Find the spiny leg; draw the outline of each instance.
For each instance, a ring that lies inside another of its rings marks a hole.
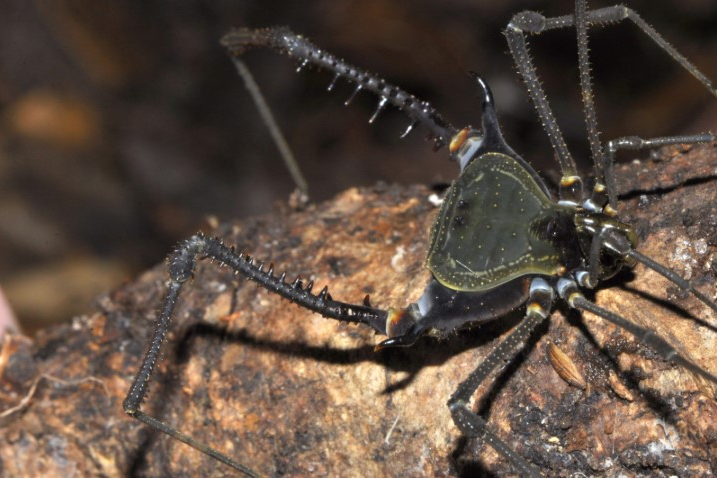
[[[560,278],[557,285],[558,294],[572,308],[586,310],[612,323],[635,336],[640,342],[644,343],[666,361],[673,361],[687,370],[708,380],[717,386],[717,377],[698,365],[679,354],[675,348],[651,330],[640,326],[627,320],[615,313],[605,309],[586,299],[578,287],[577,283],[571,279]],[[710,306],[715,309],[714,303]]]
[[[505,32],[512,55],[559,159],[564,180],[574,174],[575,165],[568,151],[539,81],[526,44],[525,36],[539,34],[550,30],[576,26],[580,29],[596,25],[605,25],[629,19],[655,43],[710,91],[713,95],[717,96],[717,91],[710,80],[691,62],[681,54],[654,29],[641,18],[636,12],[625,6],[617,5],[589,11],[585,11],[585,0],[576,0],[576,15],[567,15],[548,18],[537,12],[529,11],[518,13],[511,20]],[[596,156],[595,150],[600,148],[597,142],[597,134],[590,133],[591,127],[588,123],[591,147],[599,181],[602,177],[607,190],[609,203],[613,209],[616,205],[617,196],[612,168],[613,153],[608,150],[607,157]],[[578,47],[580,59],[581,81],[585,74],[589,74],[589,65],[587,61],[587,34],[582,46],[579,33]],[[702,142],[704,137],[708,141],[714,138],[710,133],[686,136],[687,142]],[[584,27],[580,26],[581,21],[575,22],[578,16],[584,19]],[[675,142],[656,143],[657,145],[676,144],[678,136]],[[604,193],[597,191],[593,197],[598,198]],[[572,181],[567,180],[568,185],[573,185]],[[586,120],[591,121],[587,112]],[[583,96],[586,91],[583,85]]]
[[[634,250],[630,250],[625,254],[661,275],[672,282],[677,285],[683,290],[692,293],[697,299],[717,313],[717,304],[707,296],[699,291],[691,284],[673,271],[650,258]]]
[[[644,139],[637,136],[627,136],[614,139],[607,142],[605,150],[606,155],[605,166],[605,181],[609,198],[609,204],[614,205],[617,201],[617,191],[616,180],[613,167],[615,154],[620,150],[633,150],[652,149],[664,146],[680,144],[693,144],[717,141],[717,135],[710,133],[699,133],[701,134],[669,136]]]
[[[263,29],[237,29],[224,36],[221,42],[228,50],[233,60],[244,53],[249,48],[264,47],[273,49],[299,61],[298,70],[309,64],[333,72],[335,76],[328,88],[330,91],[339,78],[344,78],[355,84],[355,90],[346,104],[360,91],[364,89],[376,94],[379,98],[377,108],[369,121],[372,122],[387,104],[391,104],[405,113],[412,122],[402,136],[406,135],[419,123],[429,128],[436,147],[445,146],[458,131],[445,121],[435,109],[428,102],[420,100],[407,92],[373,74],[349,64],[343,60],[321,49],[300,35],[295,34],[285,27],[276,27]]]
[[[589,25],[606,25],[623,21],[624,20],[629,20],[642,30],[647,36],[710,91],[713,95],[717,96],[717,92],[710,79],[705,76],[696,66],[680,53],[651,26],[642,19],[634,10],[622,5],[614,5],[614,6],[597,9],[587,12],[586,18]],[[554,28],[561,28],[573,25],[574,18],[570,15],[545,20],[550,22],[552,26],[546,27],[543,31]]]
[[[605,155],[599,137],[597,121],[597,115],[592,90],[592,82],[590,72],[588,41],[588,27],[586,17],[586,0],[576,0],[575,13],[574,17],[577,35],[578,60],[581,91],[581,95],[586,126],[591,153],[595,165],[596,181],[591,200],[598,209],[603,209],[609,199],[609,194],[605,194],[610,188],[605,186],[605,172],[606,168]],[[616,204],[612,204],[613,209]]]
[[[173,277],[151,340],[150,345],[144,357],[143,362],[133,382],[123,403],[123,408],[126,414],[137,419],[146,424],[222,462],[249,477],[260,477],[255,471],[247,467],[225,455],[181,432],[169,425],[151,416],[145,414],[141,409],[141,404],[146,396],[147,390],[153,371],[158,359],[162,344],[168,331],[172,313],[184,281]]]
[[[582,182],[577,173],[577,168],[574,160],[569,152],[563,136],[547,100],[546,95],[538,78],[534,64],[528,51],[525,32],[533,34],[542,32],[545,28],[548,19],[535,12],[524,12],[516,15],[512,18],[504,32],[512,56],[550,141],[559,162],[562,175],[559,194],[560,200],[572,204],[576,204],[582,200]]]
[[[598,244],[597,253],[591,253],[589,271],[578,271],[574,274],[576,280],[560,278],[556,287],[560,296],[570,307],[587,310],[611,322],[636,336],[640,341],[644,342],[667,361],[673,360],[683,367],[717,385],[717,377],[703,368],[679,355],[674,347],[658,336],[653,331],[637,325],[612,312],[602,308],[587,300],[579,289],[578,284],[583,287],[592,288],[596,282],[596,277],[590,277],[594,270],[593,263],[600,260],[599,254],[602,249],[610,250],[621,256],[624,261],[630,259],[643,265],[661,275],[685,291],[690,293],[705,305],[717,313],[717,303],[698,290],[691,284],[676,273],[658,262],[634,250],[625,237],[615,233],[611,228],[605,228],[594,238],[594,244]]]
[[[236,273],[240,273],[269,291],[288,299],[302,307],[327,317],[346,322],[367,324],[380,333],[385,333],[385,325],[388,312],[370,307],[367,297],[362,306],[345,303],[333,300],[326,287],[317,294],[312,293],[313,282],[304,285],[302,280],[298,277],[291,283],[285,281],[286,273],[275,276],[271,265],[265,272],[262,264],[256,265],[253,259],[246,255],[236,253],[217,239],[206,237],[200,234],[192,237],[183,242],[169,257],[170,282],[168,291],[148,349],[138,372],[123,403],[125,413],[160,431],[169,435],[226,464],[247,476],[254,477],[259,476],[255,471],[181,432],[161,421],[142,412],[141,405],[144,399],[165,338],[169,328],[172,314],[183,285],[193,274],[198,256],[209,258],[233,269]]]
[[[581,286],[591,288],[601,279],[595,276],[589,276],[595,270],[594,263],[600,262],[600,253],[604,250],[620,256],[623,263],[627,263],[631,260],[633,264],[638,262],[669,280],[683,290],[692,294],[702,303],[717,313],[717,303],[701,292],[681,276],[665,266],[635,250],[626,237],[611,227],[605,227],[596,235],[594,241],[598,246],[594,245],[589,258],[588,271],[577,271],[575,276]]]
[[[489,444],[525,476],[540,477],[540,472],[521,457],[489,429],[484,419],[470,409],[470,401],[471,397],[492,371],[501,364],[511,360],[518,351],[521,345],[538,325],[547,318],[553,299],[553,290],[545,280],[540,278],[534,278],[531,283],[528,303],[525,317],[506,339],[502,341],[470,375],[460,384],[447,403],[456,426],[467,436],[481,438]]]

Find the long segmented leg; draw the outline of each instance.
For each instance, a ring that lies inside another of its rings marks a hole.
[[[426,126],[430,131],[436,147],[447,145],[457,130],[442,118],[435,108],[425,101],[421,100],[375,75],[352,65],[321,49],[303,37],[283,27],[262,29],[237,29],[224,36],[221,42],[228,50],[233,61],[250,48],[261,47],[270,48],[298,60],[300,69],[309,64],[333,72],[335,76],[328,89],[331,90],[339,78],[344,78],[355,85],[354,91],[346,103],[347,105],[358,92],[365,89],[379,96],[379,103],[369,121],[373,122],[380,112],[387,104],[391,104],[406,114],[412,122],[401,136],[407,135],[418,123]]]
[[[227,265],[272,292],[295,302],[307,309],[341,321],[363,323],[380,333],[389,335],[383,346],[408,345],[414,342],[422,329],[391,335],[388,325],[398,330],[403,323],[397,315],[390,319],[392,312],[372,308],[368,302],[361,306],[333,301],[325,289],[317,295],[311,293],[312,283],[305,285],[298,279],[292,283],[285,282],[285,276],[275,277],[271,265],[266,272],[245,255],[235,253],[215,239],[194,236],[182,244],[170,257],[170,286],[148,352],[124,402],[126,413],[186,443],[250,476],[258,476],[255,471],[198,442],[140,410],[182,285],[193,272],[198,256],[204,256]],[[525,41],[525,35],[575,24],[578,35],[581,80],[590,140],[599,180],[609,174],[610,148],[627,148],[644,144],[665,144],[683,137],[658,138],[651,140],[621,138],[608,145],[608,159],[603,158],[594,115],[587,57],[587,29],[590,24],[608,22],[626,9],[618,7],[587,12],[584,0],[577,0],[575,15],[548,19],[530,12],[516,16],[506,32],[509,44],[559,158],[562,170],[561,199],[563,203],[576,204],[582,199],[582,184],[537,78]],[[430,105],[383,81],[379,78],[349,65],[285,29],[239,30],[225,37],[224,42],[234,59],[247,48],[255,46],[269,47],[299,59],[300,67],[308,63],[334,71],[336,78],[345,78],[356,84],[355,93],[364,88],[380,96],[374,118],[386,104],[393,104],[407,114],[414,123],[422,123],[429,128],[437,146],[446,144],[456,131],[441,118]],[[547,318],[553,299],[553,290],[545,280],[537,277],[532,280],[525,318],[507,338],[461,383],[448,402],[455,423],[466,436],[482,438],[499,452],[515,469],[528,476],[540,476],[539,470],[522,458],[486,427],[485,421],[470,409],[470,400],[477,389],[501,363],[513,357],[538,324]],[[570,306],[595,313],[635,334],[654,348],[667,360],[672,360],[716,383],[717,378],[678,355],[672,347],[653,333],[587,301],[577,287],[591,287],[600,274],[600,255],[607,250],[617,251],[626,264],[629,258],[644,264],[686,289],[717,311],[717,306],[675,274],[638,253],[611,236],[607,226],[593,237],[593,246],[588,259],[588,271],[579,271],[574,279],[560,279],[557,290]],[[593,199],[598,210],[606,203],[606,195],[593,193]],[[484,91],[484,105],[493,106],[487,86],[477,78]],[[652,39],[665,48],[656,37]],[[679,62],[682,57],[671,55]],[[689,70],[692,64],[682,64]]]
[[[484,419],[474,412],[470,406],[471,398],[480,385],[485,381],[489,374],[501,364],[510,361],[519,350],[521,346],[539,324],[547,318],[552,305],[554,293],[552,288],[543,278],[534,278],[531,283],[525,318],[515,328],[458,387],[447,403],[456,426],[468,437],[478,437],[488,443],[525,476],[540,477],[540,472],[521,457],[489,429]]]
[[[615,204],[617,200],[617,191],[616,180],[614,172],[614,158],[618,150],[633,150],[652,149],[664,146],[680,144],[693,144],[717,141],[717,135],[710,133],[703,133],[699,134],[671,136],[644,139],[637,136],[627,136],[614,139],[607,142],[605,149],[606,158],[605,165],[605,182],[609,198],[609,204]]]
[[[611,322],[622,329],[627,331],[659,355],[666,361],[671,361],[691,372],[717,384],[717,377],[679,354],[675,348],[651,330],[640,326],[627,320],[615,313],[601,307],[586,299],[573,279],[561,278],[558,282],[556,288],[560,297],[572,308],[585,310]],[[707,299],[700,293],[696,291],[680,277],[680,281],[686,284],[685,288],[693,293],[703,302],[710,306],[713,310],[717,310],[716,306]],[[582,273],[576,273],[577,281],[582,282]],[[587,286],[583,283],[579,285]]]
[[[546,319],[553,303],[553,289],[543,278],[534,278],[531,283],[525,318],[518,325],[459,386],[447,403],[457,427],[468,437],[481,438],[503,456],[518,471],[525,476],[540,477],[540,472],[521,457],[502,440],[490,430],[485,420],[470,409],[470,400],[477,389],[498,366],[511,360],[535,328]],[[671,361],[691,372],[717,384],[717,377],[678,353],[676,349],[653,331],[629,321],[617,314],[598,306],[585,298],[579,287],[592,288],[594,284],[587,271],[579,271],[575,273],[576,279],[560,278],[555,288],[560,296],[571,308],[585,310],[599,316],[632,334],[666,361]],[[639,253],[631,249],[630,245],[618,240],[613,236],[609,235],[600,239],[598,248],[609,247],[620,250],[622,255],[642,263],[692,294],[717,313],[717,305],[674,272]],[[599,256],[591,259],[599,261]]]
[[[583,192],[582,181],[578,175],[575,161],[569,152],[563,136],[552,111],[548,103],[547,98],[538,78],[536,70],[528,50],[525,33],[533,34],[542,32],[548,19],[539,14],[532,12],[524,12],[513,17],[504,32],[513,59],[524,82],[548,137],[555,152],[560,165],[562,176],[559,193],[560,200],[568,204],[577,204],[582,198]]]
[[[717,314],[717,303],[701,292],[675,272],[633,249],[632,245],[622,235],[618,234],[611,228],[605,228],[593,240],[593,246],[588,259],[588,270],[579,270],[574,273],[575,280],[563,277],[558,280],[556,287],[558,294],[571,308],[586,310],[607,320],[632,334],[656,352],[666,361],[673,361],[688,370],[712,382],[717,384],[717,377],[711,373],[678,354],[677,350],[651,330],[645,328],[631,322],[617,314],[601,307],[586,299],[578,287],[592,288],[601,278],[597,276],[597,265],[600,261],[600,255],[603,250],[612,250],[626,262],[640,263],[659,274],[685,291],[690,293]]]
[[[294,155],[278,125],[271,110],[268,106],[261,91],[249,69],[239,58],[233,57],[232,59],[239,76],[243,79],[245,86],[249,93],[266,127],[278,149],[280,154],[299,192],[302,196],[302,201],[308,201],[308,184],[301,171]]]
[[[593,103],[589,83],[589,65],[587,61],[587,28],[594,25],[605,25],[629,19],[672,58],[708,89],[713,95],[717,96],[717,91],[710,80],[635,12],[627,7],[620,5],[585,11],[585,1],[576,1],[576,15],[567,15],[548,18],[537,12],[527,11],[516,14],[511,20],[504,32],[515,63],[527,87],[528,91],[560,162],[563,178],[561,182],[561,200],[569,202],[578,202],[581,198],[579,194],[581,186],[576,175],[576,168],[547,100],[545,93],[540,84],[532,59],[528,52],[526,35],[536,35],[550,30],[576,26],[578,30],[578,42],[579,64],[585,109],[594,111],[594,105],[589,109],[587,102]],[[606,187],[610,206],[614,209],[617,197],[612,172],[612,161],[614,152],[604,156],[601,150],[594,119],[588,112],[586,116],[590,142],[598,180],[597,188]],[[694,138],[696,142],[702,142],[702,138],[714,139],[714,135],[705,133],[684,137],[687,139]],[[601,202],[602,192],[598,191],[594,196],[594,202]],[[584,18],[584,22],[576,22],[576,18]],[[675,144],[669,142],[655,144]]]
[[[313,282],[304,285],[299,277],[290,283],[285,281],[286,273],[275,276],[271,265],[265,272],[262,264],[256,265],[253,259],[246,255],[236,253],[226,246],[218,239],[195,235],[182,243],[168,258],[170,278],[169,288],[147,352],[140,368],[123,403],[125,413],[164,433],[169,435],[230,466],[236,470],[250,477],[259,476],[255,471],[204,444],[199,442],[161,421],[142,412],[141,405],[144,399],[166,335],[168,331],[171,317],[184,282],[192,276],[198,257],[206,257],[231,268],[238,274],[242,274],[271,292],[290,300],[302,307],[327,317],[346,322],[367,324],[380,333],[385,333],[385,325],[388,312],[370,307],[367,298],[363,306],[334,301],[326,288],[317,294],[312,293]]]

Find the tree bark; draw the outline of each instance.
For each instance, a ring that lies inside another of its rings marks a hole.
[[[458,333],[443,342],[427,338],[407,349],[372,350],[381,338],[363,327],[340,324],[303,310],[208,262],[201,262],[179,300],[171,334],[143,409],[267,476],[514,476],[509,466],[482,440],[462,438],[444,404],[456,387],[517,321],[513,317]],[[475,405],[510,446],[549,476],[708,476],[717,472],[717,405],[714,386],[659,358],[629,334],[586,312],[582,316],[559,304],[548,325],[535,332],[522,354],[479,389]],[[7,336],[0,348],[0,469],[4,476],[232,476],[232,469],[123,415],[121,403],[145,350],[166,289],[167,269],[162,264],[96,300],[98,309],[65,325],[44,330],[33,340],[19,336]],[[333,298],[360,303],[368,292],[376,307],[402,307],[418,298],[429,276],[423,267],[430,225],[435,213],[426,187],[377,186],[369,189],[351,189],[325,203],[219,226],[213,233],[256,258],[316,282],[315,291],[328,284]],[[663,149],[658,159],[619,166],[622,217],[635,226],[640,238],[639,250],[677,272],[714,298],[717,267],[717,148],[708,146]],[[599,286],[592,296],[598,304],[656,331],[696,363],[717,375],[717,318],[712,311],[653,272],[639,266]],[[587,384],[585,390],[569,384],[552,367],[547,352],[550,342],[561,348]]]

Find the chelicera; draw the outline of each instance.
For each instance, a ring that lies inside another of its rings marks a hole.
[[[604,147],[599,139],[589,71],[587,27],[629,19],[716,96],[710,81],[635,13],[623,5],[587,11],[585,0],[577,0],[574,15],[548,18],[531,11],[515,15],[504,32],[513,57],[552,144],[562,173],[556,202],[538,173],[505,142],[500,130],[491,89],[479,75],[472,73],[482,95],[481,127],[457,129],[444,120],[431,105],[386,82],[331,55],[283,27],[260,30],[239,29],[222,39],[240,71],[243,67],[238,57],[250,47],[269,47],[298,60],[301,67],[308,64],[324,68],[356,85],[355,94],[364,88],[380,98],[374,118],[387,104],[397,107],[412,120],[405,134],[418,124],[428,128],[436,147],[447,146],[450,156],[460,167],[459,177],[449,187],[431,230],[426,266],[431,275],[420,299],[404,308],[377,309],[366,299],[362,305],[335,301],[326,288],[316,293],[299,278],[291,282],[242,253],[236,253],[218,239],[197,235],[185,240],[169,257],[170,286],[148,351],[123,404],[125,413],[212,456],[248,476],[260,476],[256,471],[142,412],[141,407],[183,283],[192,276],[198,258],[207,257],[229,267],[268,290],[311,311],[342,322],[364,324],[386,337],[376,348],[409,347],[425,335],[443,338],[461,328],[495,320],[525,305],[524,319],[458,386],[447,402],[455,424],[465,436],[483,438],[522,476],[541,476],[540,470],[512,450],[486,424],[469,403],[478,388],[497,367],[514,357],[533,330],[548,317],[558,298],[571,309],[588,311],[626,330],[667,361],[672,361],[717,386],[715,375],[680,355],[669,343],[650,331],[586,299],[582,292],[639,263],[661,275],[717,313],[717,304],[674,272],[639,252],[636,232],[618,217],[613,158],[618,150],[712,141],[716,139],[711,133],[648,139],[625,137],[607,142]],[[526,35],[567,27],[576,27],[580,78],[590,147],[595,167],[595,184],[587,194],[540,84],[526,46]]]

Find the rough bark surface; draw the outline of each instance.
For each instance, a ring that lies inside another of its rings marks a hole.
[[[365,328],[340,324],[306,312],[205,261],[201,263],[179,302],[169,342],[143,409],[268,476],[513,476],[511,469],[482,440],[461,438],[444,403],[456,386],[510,329],[515,318],[461,332],[445,341],[426,339],[409,349],[373,351],[380,338]],[[492,428],[547,476],[709,476],[717,472],[717,405],[714,386],[659,358],[630,335],[589,314],[568,313],[560,306],[548,325],[535,333],[523,354],[477,391],[475,407],[487,415]],[[9,336],[0,347],[0,420],[0,468],[2,476],[231,476],[229,468],[123,415],[121,403],[144,352],[165,291],[166,267],[158,266],[135,280],[99,298],[97,310],[68,324],[42,331],[35,340]],[[319,288],[327,284],[336,299],[360,302],[368,292],[378,307],[403,306],[417,299],[428,278],[423,266],[430,224],[435,214],[425,187],[378,186],[367,190],[351,189],[331,200],[299,212],[286,211],[219,227],[213,234],[282,270],[315,280]],[[621,214],[636,227],[641,241],[639,249],[692,281],[702,292],[714,297],[717,256],[717,149],[713,146],[665,149],[659,159],[620,166]],[[593,296],[597,303],[655,330],[700,365],[717,375],[717,316],[653,272],[638,267],[602,285]],[[553,342],[572,360],[588,386],[583,390],[570,385],[552,368],[546,350]]]

